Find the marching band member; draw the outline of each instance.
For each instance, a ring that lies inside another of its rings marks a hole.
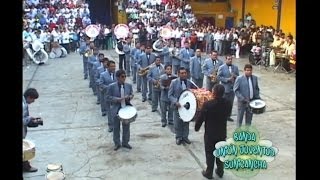
[[[114,130],[113,131],[113,140],[115,144],[114,150],[116,151],[121,147],[120,134],[120,120],[117,116],[118,113],[121,107],[123,107],[127,105],[131,105],[130,101],[133,97],[133,92],[132,85],[128,83],[125,83],[126,78],[126,74],[125,71],[120,69],[116,73],[117,82],[115,82],[109,85],[107,89],[107,99],[110,100],[111,104],[111,116],[113,119]],[[122,147],[129,149],[133,149],[132,148],[128,143],[130,139],[130,124],[131,123],[127,124],[122,123]]]
[[[192,57],[190,61],[190,72],[192,79],[193,82],[200,88],[202,88],[203,84],[203,81],[204,75],[202,71],[202,66],[204,62],[203,58],[201,58],[201,51],[200,49],[196,49],[196,56]]]
[[[196,89],[195,85],[188,79],[187,78],[187,71],[184,67],[180,67],[178,71],[178,76],[180,77],[176,79],[171,82],[168,93],[168,96],[172,105],[174,106],[174,122],[176,137],[176,144],[180,146],[182,142],[183,143],[191,144],[191,142],[188,138],[189,132],[189,122],[183,122],[179,115],[178,108],[181,108],[181,104],[178,102],[178,98],[184,89]]]
[[[245,112],[245,124],[247,125],[251,125],[253,113],[250,111],[249,106],[250,101],[256,99],[260,99],[260,93],[257,76],[252,75],[252,65],[247,63],[244,67],[244,75],[243,75],[237,77],[233,88],[236,96],[237,96],[238,107],[237,120],[237,127],[240,127],[242,124],[244,114]]]
[[[159,103],[160,105],[160,97],[161,93],[160,84],[160,77],[164,72],[164,68],[162,63],[161,65],[161,61],[160,57],[156,57],[155,62],[155,66],[150,69],[147,76],[148,81],[149,81],[153,84],[152,89],[152,112],[153,112],[157,111],[158,105]]]
[[[187,40],[184,44],[184,48],[181,49],[179,53],[180,54],[179,56],[180,60],[181,58],[180,67],[184,67],[187,71],[188,75],[187,75],[189,80],[190,78],[190,58],[194,56],[194,50],[190,48],[190,45],[188,41]]]
[[[172,59],[171,61],[169,48],[168,44],[169,46],[169,41],[164,41],[163,43],[164,45],[163,50],[160,54],[160,56],[163,56],[163,61],[164,65],[171,65],[172,63]]]
[[[167,123],[170,125],[173,125],[173,110],[170,106],[170,100],[168,97],[168,92],[170,84],[169,81],[170,83],[172,79],[177,77],[176,75],[172,74],[172,65],[165,65],[165,74],[161,75],[160,78],[160,84],[161,94],[160,101],[161,115],[161,119],[162,127],[164,127],[168,124]],[[168,116],[167,114],[168,111]]]
[[[225,89],[224,96],[223,96],[226,100],[230,102],[231,106],[231,108],[229,116],[227,120],[230,121],[234,121],[231,117],[232,109],[235,95],[233,89],[234,84],[236,79],[239,75],[239,73],[238,66],[232,64],[232,56],[230,55],[226,55],[226,57],[225,64],[221,65],[218,70],[217,77],[217,78],[224,87]]]
[[[218,71],[219,65],[220,67],[223,63],[223,61],[218,59],[218,55],[217,51],[213,50],[211,53],[211,57],[205,60],[203,66],[202,65],[202,70],[204,74],[206,77],[206,89],[210,91],[211,91],[213,86],[218,83],[218,79],[217,81],[216,76]]]
[[[89,87],[92,88],[94,96],[95,95],[97,95],[97,92],[94,79],[95,71],[94,73],[93,64],[96,64],[94,63],[99,62],[98,58],[99,50],[96,46],[95,48],[92,42],[91,44],[91,48],[94,50],[92,50],[92,54],[93,55],[89,56],[88,61],[89,80]]]
[[[152,50],[151,46],[147,46],[146,51],[145,53],[140,54],[138,62],[138,66],[137,67],[138,71],[143,70],[145,69],[155,61],[155,54],[150,52],[152,52]],[[150,83],[148,83],[146,74],[142,76],[141,75],[142,89],[142,102],[144,102],[147,100],[146,93],[149,92],[148,94],[148,100],[151,100],[152,96],[152,90],[151,92],[152,86],[152,84]],[[147,90],[149,89],[149,91]],[[149,88],[148,87],[149,85]]]
[[[125,59],[125,54],[119,54],[119,69],[123,69],[123,67],[126,67],[125,64],[126,66],[125,62],[126,64]],[[125,42],[123,38],[120,38],[118,42],[117,43],[117,48],[120,50],[118,51],[123,51],[124,49]]]
[[[144,52],[145,54],[145,45],[144,45],[140,43],[140,49],[136,51],[135,56],[134,54],[135,62],[136,72],[137,88],[137,92],[141,92],[142,86],[142,78],[143,77],[139,76],[138,71],[139,73],[138,68],[138,63],[140,58],[140,54],[141,56]]]
[[[103,64],[105,57],[104,59],[104,55],[103,53],[99,53],[98,55],[98,59],[99,61],[94,63],[93,65],[94,79],[94,84],[96,89],[97,95],[97,103],[95,104],[100,104],[101,96],[101,91],[99,89],[99,83],[100,75],[105,69]],[[104,114],[102,110],[102,116],[105,116],[105,112]],[[106,58],[106,61],[108,61],[108,58]]]
[[[81,56],[82,54],[83,58],[83,67],[84,79],[87,79],[88,77],[88,57],[86,56],[86,52],[90,51],[90,40],[87,36],[81,44],[79,50]]]
[[[136,44],[135,42],[135,47],[131,49],[130,56],[130,60],[131,70],[132,70],[131,72],[133,84],[137,83],[136,82],[137,76],[137,70],[135,57],[135,53],[138,51],[140,51],[140,44],[138,41]]]
[[[127,37],[126,42],[123,46],[123,51],[125,54],[125,59],[124,68],[126,71],[127,76],[129,77],[130,75],[130,59],[131,45],[131,41],[129,37],[128,39]]]
[[[174,74],[176,75],[178,74],[178,70],[180,67],[180,61],[179,57],[180,49],[180,42],[176,42],[175,45],[175,46],[172,52],[171,59],[173,67],[172,68]]]
[[[105,64],[104,62],[104,65],[105,71],[100,74],[99,85],[100,85],[101,97],[101,103],[102,113],[105,112],[106,112],[108,120],[108,127],[109,127],[108,131],[111,132],[113,131],[113,118],[110,109],[110,100],[109,102],[106,96],[107,94],[107,87],[112,83],[116,82],[115,73],[116,65],[114,61],[110,60]]]

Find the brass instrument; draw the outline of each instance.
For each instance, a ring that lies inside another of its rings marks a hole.
[[[155,82],[154,84],[154,88],[155,88],[159,89],[160,87],[160,80],[161,79],[157,80],[156,84]]]
[[[211,81],[212,83],[216,83],[217,81],[217,76],[218,68],[214,68],[214,69],[211,75]]]
[[[138,75],[140,76],[144,76],[148,74],[150,67],[151,69],[154,65],[155,67],[155,62],[153,63],[148,66],[144,68],[142,68],[138,71]]]
[[[175,58],[179,60],[183,60],[179,57],[179,48],[176,48],[176,47],[171,51],[171,55],[170,53],[171,58]]]
[[[93,55],[93,49],[88,49],[85,53],[84,55],[85,57],[89,57]]]

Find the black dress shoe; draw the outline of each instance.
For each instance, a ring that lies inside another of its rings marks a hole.
[[[168,125],[174,125],[173,122],[169,122]]]
[[[216,169],[215,172],[220,178],[222,178],[224,173],[224,172],[225,171]]]
[[[113,128],[109,128],[108,131],[109,132],[113,132]]]
[[[102,116],[106,116],[106,113],[102,113]]]
[[[213,177],[208,175],[207,173],[206,175],[206,171],[202,171],[202,175],[208,179],[213,179]]]
[[[150,101],[152,101],[152,99],[150,98],[147,99]]]
[[[145,102],[146,100],[147,99],[143,99],[142,102]]]
[[[25,168],[22,170],[25,172],[37,172],[38,170],[38,169],[34,167],[31,167],[27,169]]]
[[[132,147],[128,144],[124,144],[121,146],[128,149],[132,149]]]
[[[156,112],[158,110],[153,110],[150,112]]]
[[[235,121],[231,118],[228,118],[227,121],[233,122]]]
[[[115,145],[114,150],[115,151],[116,151],[122,146],[120,145]]]
[[[184,142],[188,144],[191,144],[191,142],[188,138],[184,138],[186,139],[183,139]]]
[[[162,123],[162,127],[166,127],[167,124],[166,123]]]
[[[181,145],[182,141],[181,139],[176,139],[176,143],[177,145]]]

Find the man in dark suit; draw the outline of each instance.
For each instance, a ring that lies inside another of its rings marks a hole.
[[[30,127],[37,127],[38,125],[39,118],[37,118],[30,116],[28,107],[31,103],[35,102],[35,100],[39,98],[39,95],[36,89],[32,88],[30,88],[26,90],[23,95],[23,115],[22,119],[23,125],[23,135],[23,139],[26,137],[27,133],[27,128]],[[23,161],[23,171],[26,172],[34,172],[38,171],[38,169],[34,167],[31,166],[29,161]]]
[[[171,104],[174,108],[174,124],[176,136],[176,144],[180,146],[182,142],[183,143],[191,144],[191,142],[188,138],[189,132],[189,122],[184,122],[180,117],[178,110],[179,107],[180,109],[182,105],[178,102],[179,97],[184,90],[189,89],[196,89],[197,87],[188,79],[187,78],[187,71],[184,67],[180,67],[178,71],[179,78],[173,80],[170,85],[168,93],[168,96],[170,100]]]
[[[133,92],[132,85],[127,83],[125,83],[126,78],[126,74],[125,70],[124,70],[119,69],[116,73],[117,82],[115,82],[111,84],[107,87],[107,98],[111,103],[110,112],[111,110],[111,115],[113,119],[113,140],[115,144],[114,150],[116,151],[121,147],[120,134],[120,120],[117,115],[121,107],[123,107],[127,105],[131,105],[130,101],[133,97]],[[122,123],[122,147],[129,149],[133,149],[132,148],[128,143],[130,139],[130,124],[126,124]]]
[[[225,89],[223,85],[219,84],[215,84],[212,90],[215,98],[204,103],[200,113],[199,118],[195,122],[195,131],[199,131],[200,128],[203,122],[205,122],[205,130],[204,137],[206,160],[207,167],[206,171],[202,171],[203,176],[209,179],[213,179],[212,175],[213,175],[214,162],[216,159],[217,166],[216,173],[221,179],[224,173],[224,165],[222,161],[218,158],[214,157],[213,153],[215,149],[215,144],[220,141],[224,141],[226,138],[226,133],[227,119],[229,116],[231,103],[223,97]]]
[[[221,65],[218,70],[217,76],[218,82],[219,80],[221,85],[222,84],[225,88],[224,98],[225,98],[233,105],[235,95],[233,89],[233,85],[234,87],[235,80],[239,75],[239,73],[238,66],[232,64],[232,56],[230,55],[226,55],[226,57],[225,64]],[[235,121],[230,117],[232,112],[232,107],[231,105],[230,115],[228,119],[228,121]]]
[[[255,99],[261,99],[260,96],[260,92],[258,83],[257,76],[252,75],[252,65],[247,63],[244,67],[244,75],[238,76],[236,79],[234,86],[234,90],[236,97],[237,95],[238,108],[237,121],[237,125],[239,128],[242,124],[244,113],[246,113],[245,116],[245,124],[247,125],[251,125],[252,119],[252,113],[250,110],[249,105],[250,101],[254,100]]]

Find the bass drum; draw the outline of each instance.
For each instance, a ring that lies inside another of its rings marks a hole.
[[[185,122],[189,122],[196,119],[198,117],[199,113],[202,108],[203,104],[207,101],[214,99],[214,98],[213,94],[209,91],[201,88],[202,89],[196,89],[184,90],[181,94],[178,100],[181,106],[178,110],[180,118]]]
[[[37,64],[42,64],[46,63],[49,58],[49,56],[45,50],[43,49],[41,49],[41,50],[35,53],[34,54],[32,60]]]

